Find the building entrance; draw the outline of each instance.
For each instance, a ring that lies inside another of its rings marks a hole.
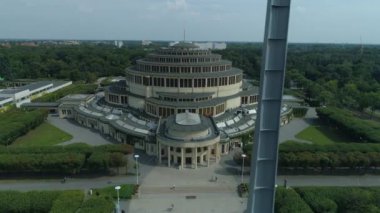
[[[188,164],[192,164],[192,158],[190,157],[186,157],[185,163]]]

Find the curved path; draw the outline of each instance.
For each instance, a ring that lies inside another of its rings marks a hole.
[[[49,115],[47,119],[47,121],[51,124],[64,131],[72,135],[74,137],[70,140],[62,143],[59,145],[66,145],[79,142],[84,143],[95,146],[98,145],[110,144],[111,143],[108,138],[103,137],[99,132],[95,130],[91,130],[76,123],[72,120],[66,119],[62,119],[57,116],[53,115]]]
[[[312,143],[309,141],[301,140],[295,137],[296,133],[297,134],[308,127],[315,122],[316,119],[318,118],[316,113],[315,108],[310,107],[307,112],[304,118],[295,118],[289,123],[285,125],[280,128],[280,132],[279,139],[280,143],[282,143],[288,140],[299,141],[297,142],[308,143]]]

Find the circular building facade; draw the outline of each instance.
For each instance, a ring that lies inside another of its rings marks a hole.
[[[148,54],[146,58],[142,59],[136,61],[136,65],[126,69],[126,81],[119,84],[119,87],[111,87],[106,90],[106,101],[113,104],[128,106],[136,109],[143,110],[148,114],[155,117],[166,117],[173,114],[182,113],[186,111],[197,113],[207,116],[217,116],[223,114],[226,110],[236,108],[248,104],[253,104],[257,102],[257,91],[243,87],[243,71],[237,68],[232,67],[231,61],[225,60],[218,54],[214,54],[209,50],[200,50],[195,45],[187,43],[179,43],[170,48],[163,48],[154,53]]]
[[[200,165],[203,166],[207,166],[210,164],[210,160],[217,161],[220,157],[219,145],[220,139],[220,134],[212,118],[203,116],[195,113],[186,112],[170,116],[160,122],[156,136],[159,149],[158,157],[160,164],[164,160],[166,160],[169,167],[172,165],[177,165],[181,168],[187,167],[196,168]]]

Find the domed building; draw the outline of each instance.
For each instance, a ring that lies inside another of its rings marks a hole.
[[[170,115],[184,112],[187,110],[193,113],[198,113],[207,116],[217,116],[223,114],[226,110],[257,102],[257,90],[243,90],[243,71],[237,68],[232,67],[231,61],[223,60],[220,54],[212,54],[210,50],[200,50],[195,45],[188,43],[179,43],[170,48],[166,48],[150,54],[145,58],[137,61],[135,66],[127,68],[125,84],[117,88],[109,88],[106,92],[106,101],[110,103],[122,106],[128,106],[136,109],[143,110],[148,114],[155,117],[166,117]]]
[[[121,80],[105,89],[104,95],[99,94],[84,101],[77,101],[77,104],[63,102],[60,106],[60,116],[74,119],[80,124],[97,130],[102,134],[110,136],[118,142],[131,144],[137,149],[143,150],[149,155],[156,156],[159,163],[165,162],[169,166],[190,167],[195,168],[199,165],[209,165],[210,161],[217,161],[221,155],[226,154],[235,146],[241,146],[241,136],[253,132],[256,116],[256,107],[258,99],[258,88],[246,82],[243,78],[243,70],[232,67],[231,61],[225,60],[218,54],[214,54],[209,50],[201,50],[195,44],[182,42],[168,48],[163,48],[149,54],[144,58],[136,61],[136,65],[126,68],[125,80]],[[286,124],[292,116],[292,109],[285,105],[282,109],[281,124]]]

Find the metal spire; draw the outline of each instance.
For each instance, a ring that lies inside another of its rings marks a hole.
[[[280,122],[280,114],[284,82],[287,50],[287,41],[290,6],[290,0],[268,0],[263,48],[263,56],[260,79],[260,100],[258,106],[258,113],[255,130],[255,141],[252,154],[250,185],[250,193],[248,201],[247,213],[270,213],[274,212],[275,185],[277,172],[278,145]]]

